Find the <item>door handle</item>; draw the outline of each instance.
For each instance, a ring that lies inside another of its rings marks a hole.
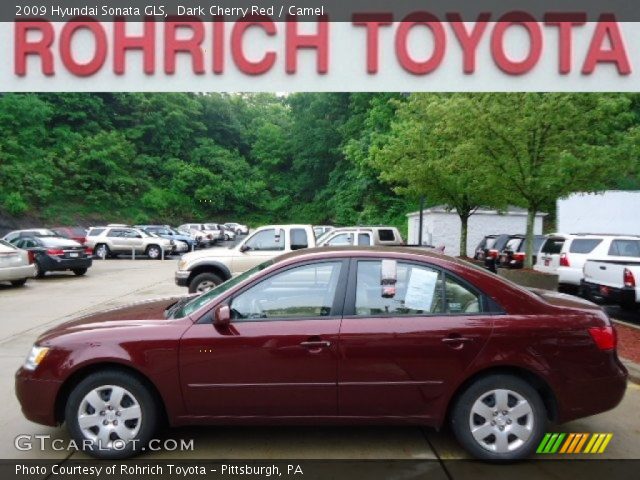
[[[443,344],[444,343],[450,344],[461,343],[468,343],[473,342],[473,338],[457,336],[456,337],[450,336],[452,337],[446,337],[442,339]]]
[[[600,270],[605,270],[608,268],[605,266],[600,266],[600,268],[599,266]]]
[[[312,349],[325,348],[326,348],[330,347],[331,343],[332,342],[326,341],[304,341],[300,343],[301,346]]]

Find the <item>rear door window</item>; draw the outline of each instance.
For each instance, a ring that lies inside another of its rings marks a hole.
[[[505,250],[510,250],[514,252],[516,252],[520,251],[521,247],[524,247],[524,244],[523,239],[519,238],[511,238],[507,243],[505,247]]]
[[[397,280],[393,297],[383,296],[383,289],[381,285],[381,261],[358,261],[357,276],[355,310],[357,316],[377,316],[381,315],[400,316],[405,316],[443,313],[443,299],[442,276],[437,270],[412,264],[397,263]]]
[[[368,233],[359,233],[358,236],[358,245],[361,246],[371,246],[372,244],[371,239],[371,235]]]
[[[640,257],[640,240],[613,240],[609,251],[609,255],[613,256],[632,257]]]
[[[541,253],[550,254],[558,254],[560,253],[565,242],[565,239],[561,238],[548,238],[541,249]]]
[[[592,252],[602,241],[602,239],[574,239],[571,243],[569,249],[570,253],[584,254],[588,254]]]
[[[388,241],[392,241],[396,240],[394,231],[390,229],[382,229],[378,230],[378,236],[380,240],[384,242]]]
[[[305,229],[295,228],[290,230],[291,244],[291,249],[294,250],[306,248],[309,246],[307,233]]]

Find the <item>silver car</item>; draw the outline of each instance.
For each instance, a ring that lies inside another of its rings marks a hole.
[[[0,240],[0,282],[9,282],[15,286],[21,286],[25,284],[28,279],[36,276],[36,268],[33,262],[33,258],[27,251],[22,250],[3,240]]]

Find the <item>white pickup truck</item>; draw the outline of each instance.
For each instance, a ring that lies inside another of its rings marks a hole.
[[[175,281],[178,286],[188,286],[190,293],[203,293],[231,278],[250,269],[267,260],[291,251],[316,246],[314,231],[311,225],[273,225],[261,227],[239,244],[227,249],[221,248],[191,252],[182,256],[175,274]]]
[[[599,303],[610,303],[619,304],[624,310],[637,310],[640,306],[640,239],[613,239],[607,259],[587,260],[584,266],[584,277],[581,284],[581,289],[584,296]]]

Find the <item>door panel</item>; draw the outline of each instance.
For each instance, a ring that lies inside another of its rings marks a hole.
[[[212,324],[196,324],[186,333],[181,342],[181,378],[187,410],[192,415],[223,416],[298,416],[335,415],[337,410],[336,397],[337,344],[340,319],[293,321],[240,322],[232,324],[228,332],[219,332]],[[304,342],[329,342],[329,346],[303,345]]]
[[[335,416],[337,412],[337,353],[340,323],[348,266],[348,261],[317,261],[306,264],[282,269],[264,278],[257,279],[252,285],[224,301],[229,305],[232,315],[232,323],[223,329],[217,328],[210,323],[197,324],[188,330],[181,341],[181,378],[186,405],[190,414],[217,416]]]
[[[459,382],[490,336],[493,321],[491,316],[480,313],[482,303],[480,294],[442,272],[423,264],[398,263],[394,293],[391,297],[388,290],[382,295],[380,262],[360,261],[352,264],[349,282],[350,286],[345,313],[340,330],[340,360],[338,374],[339,416],[407,416],[427,419],[437,417],[442,409],[443,394]]]

